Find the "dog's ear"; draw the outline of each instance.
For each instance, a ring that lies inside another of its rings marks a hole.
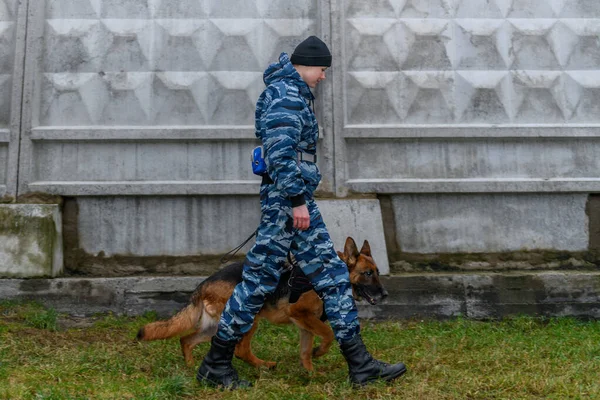
[[[360,253],[365,255],[371,257],[371,249],[369,244],[367,240],[365,240],[361,249]]]
[[[342,252],[338,251],[337,250],[337,255],[338,255],[340,259],[346,263],[347,263],[346,257]]]
[[[356,244],[353,238],[351,237],[347,237],[344,248],[344,252],[345,260],[346,264],[350,267],[354,265],[359,254]]]

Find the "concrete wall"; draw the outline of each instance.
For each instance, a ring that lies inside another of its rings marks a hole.
[[[16,0],[1,0],[0,5],[0,201],[4,198],[9,201],[16,196],[21,113],[21,108],[24,61],[24,53],[27,3]]]
[[[336,2],[331,32],[338,62],[334,79],[340,101],[334,101],[336,156],[336,189],[339,196],[351,192],[390,194],[394,220],[392,248],[413,253],[464,252],[495,252],[538,249],[587,250],[589,237],[586,209],[587,193],[600,190],[599,167],[597,159],[600,82],[598,72],[600,57],[599,31],[600,3],[591,1],[437,1],[369,2],[351,1]]]
[[[322,35],[330,30],[316,1],[294,2],[294,8],[285,2],[264,2],[210,1],[150,2],[145,0],[105,1],[30,0],[26,73],[24,92],[22,155],[19,186],[21,192],[38,191],[72,196],[93,195],[256,195],[257,180],[248,166],[249,152],[257,143],[254,133],[254,114],[255,102],[263,87],[262,72],[284,50],[290,52],[295,44],[311,33]],[[321,190],[332,191],[332,159],[326,156],[322,165],[325,178]],[[325,135],[321,151],[331,153],[332,135]]]
[[[396,234],[400,238],[402,250],[410,253],[496,252],[504,252],[541,249],[558,249],[576,252],[587,250],[589,242],[588,229],[588,219],[586,213],[587,196],[579,194],[539,194],[457,194],[440,194],[436,195],[420,194],[392,196],[398,224]]]
[[[595,0],[491,0],[405,0],[318,0],[282,1],[184,0],[176,2],[137,0],[0,0],[0,169],[0,197],[42,192],[66,197],[77,203],[76,232],[79,249],[84,252],[134,256],[211,254],[235,247],[251,230],[242,228],[256,223],[258,181],[247,166],[249,150],[256,144],[253,131],[254,103],[263,86],[260,78],[267,64],[311,33],[330,42],[335,62],[317,93],[317,114],[321,125],[320,166],[324,176],[319,195],[350,200],[342,206],[349,217],[330,223],[340,229],[336,236],[355,235],[403,252],[419,253],[536,250],[587,251],[596,240],[591,233],[589,194],[600,190],[599,146],[600,124],[600,4]],[[361,195],[385,197],[389,221]],[[364,234],[358,226],[383,218]],[[355,201],[365,201],[364,205],[352,208]]]
[[[82,259],[67,260],[68,269],[79,273],[102,274],[102,264],[121,264],[119,269],[121,276],[142,272],[134,258],[146,258],[146,263],[162,264],[161,256],[168,255],[182,258],[182,260],[172,260],[170,267],[173,273],[185,271],[196,274],[207,273],[210,269],[199,269],[190,265],[182,266],[183,261],[191,264],[198,263],[198,259],[184,259],[195,254],[215,255],[226,253],[249,237],[256,228],[260,219],[260,208],[258,200],[253,196],[236,197],[215,196],[163,197],[118,197],[109,198],[91,197],[69,200],[65,206],[64,213],[68,229],[77,228],[66,232],[66,251],[71,255],[76,251],[88,255],[87,263]],[[376,198],[366,199],[319,199],[317,202],[336,248],[342,252],[347,238],[351,235],[360,249],[365,239],[369,242],[373,257],[381,272],[387,274],[389,266],[380,207]],[[207,266],[218,267],[218,257],[201,260]],[[244,253],[254,244],[253,240],[240,249],[240,254]],[[120,256],[128,256],[128,262],[114,260]],[[104,274],[110,276],[116,274],[105,267]],[[166,272],[155,268],[152,272]]]

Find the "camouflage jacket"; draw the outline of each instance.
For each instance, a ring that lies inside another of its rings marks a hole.
[[[305,196],[311,198],[321,179],[321,175],[315,162],[298,161],[297,152],[315,154],[318,136],[318,125],[310,104],[314,101],[314,97],[308,86],[302,79],[291,63],[287,53],[281,53],[279,61],[270,65],[264,73],[263,79],[267,87],[260,96],[256,105],[255,120],[256,136],[261,139],[265,152],[265,158],[267,166],[267,172],[279,191],[292,200],[292,206],[300,205],[305,203]]]

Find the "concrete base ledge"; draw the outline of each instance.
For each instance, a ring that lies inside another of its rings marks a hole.
[[[431,318],[443,319],[461,316],[477,319],[498,318],[511,315],[560,316],[571,316],[583,318],[600,318],[600,272],[527,272],[467,274],[409,274],[384,277],[383,282],[390,295],[385,301],[378,305],[358,304],[361,318],[382,319]],[[205,277],[146,277],[99,278],[13,279],[0,279],[0,300],[35,300],[62,313],[78,316],[83,316],[105,312],[127,315],[137,315],[153,310],[163,317],[171,315],[187,304],[190,294]]]
[[[0,278],[17,278],[52,277],[61,274],[63,269],[62,217],[59,206],[54,204],[0,204]]]

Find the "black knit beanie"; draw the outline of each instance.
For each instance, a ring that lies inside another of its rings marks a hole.
[[[296,65],[330,67],[332,60],[332,56],[326,44],[321,40],[315,36],[310,36],[298,45],[295,49],[291,57],[291,63]]]

